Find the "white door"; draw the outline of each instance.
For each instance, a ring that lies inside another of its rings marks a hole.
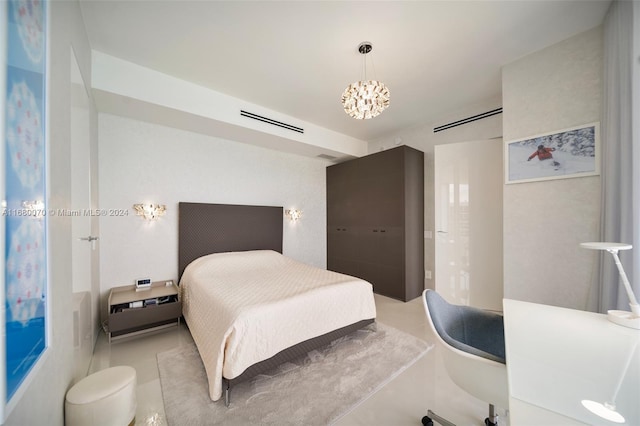
[[[93,350],[93,324],[92,301],[96,296],[92,290],[92,266],[93,252],[96,242],[92,234],[91,197],[90,134],[90,119],[89,98],[72,48],[71,51],[70,124],[71,171],[71,208],[68,214],[71,220],[72,232],[72,282],[74,314],[73,321],[75,364],[74,380],[81,378],[87,373]]]
[[[503,294],[503,226],[502,222],[503,154],[502,139],[487,140],[440,145],[434,147],[436,258],[435,289],[451,303],[501,311]]]
[[[91,236],[91,184],[90,161],[90,123],[89,100],[72,48],[71,50],[71,90],[70,97],[71,101],[70,114],[71,160],[71,209],[69,213],[71,217],[73,242],[72,252],[73,256],[72,276],[73,292],[91,291],[91,253],[94,242],[87,239]]]

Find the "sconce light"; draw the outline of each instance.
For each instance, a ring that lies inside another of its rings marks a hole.
[[[285,215],[288,216],[291,221],[296,221],[302,217],[302,211],[297,209],[287,209],[289,210],[285,210]]]
[[[147,220],[154,220],[161,216],[165,214],[166,209],[166,205],[154,204],[150,203],[148,204],[134,204],[133,207],[136,211],[137,215],[142,216]]]

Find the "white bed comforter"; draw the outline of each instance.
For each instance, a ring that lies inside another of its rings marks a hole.
[[[293,260],[273,251],[257,251],[221,253],[204,256],[192,262],[185,270],[180,282],[184,315],[205,367],[209,385],[209,393],[212,400],[218,400],[222,394],[222,377],[233,380],[251,365],[271,357],[282,350],[301,342],[362,320],[375,318],[376,312],[371,284],[361,279],[313,267]]]

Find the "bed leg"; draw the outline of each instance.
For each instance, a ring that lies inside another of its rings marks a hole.
[[[224,395],[225,407],[229,407],[230,403],[230,388],[228,383],[227,381],[224,391]]]

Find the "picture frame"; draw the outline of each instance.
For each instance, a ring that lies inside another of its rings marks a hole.
[[[23,0],[10,0],[0,4],[0,22],[6,30],[0,37],[0,91],[5,100],[0,111],[0,133],[3,137],[0,159],[4,164],[0,179],[0,190],[3,202],[0,220],[3,239],[0,252],[3,265],[0,281],[0,302],[4,308],[0,324],[0,359],[2,363],[0,370],[0,423],[3,423],[22,397],[38,371],[43,367],[48,356],[51,336],[51,307],[49,274],[48,205],[48,135],[47,110],[49,49],[48,45],[49,15],[48,2],[27,2]]]
[[[600,130],[599,121],[581,125],[510,141],[505,143],[505,183],[510,184],[600,175]]]

